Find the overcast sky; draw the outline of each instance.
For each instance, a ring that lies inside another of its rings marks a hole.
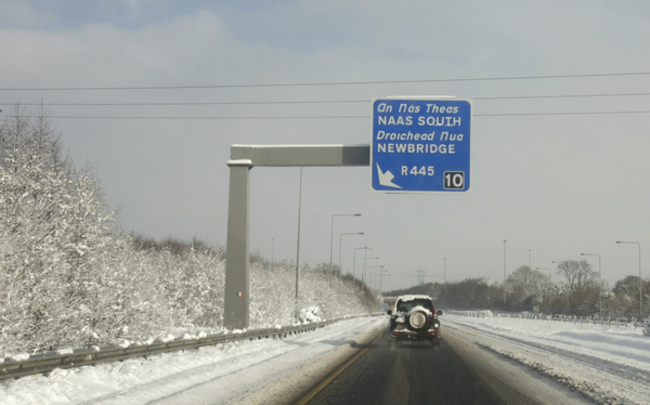
[[[394,95],[450,95],[473,100],[471,159],[471,189],[470,193],[388,194],[370,192],[370,168],[304,168],[303,175],[300,261],[314,266],[329,261],[332,215],[359,213],[363,216],[334,218],[334,263],[338,262],[339,235],[364,231],[364,236],[343,236],[341,261],[344,271],[351,271],[355,248],[373,246],[367,266],[384,266],[392,276],[384,278],[384,289],[415,285],[417,270],[426,270],[428,281],[442,281],[445,258],[448,282],[475,276],[503,280],[505,239],[508,273],[532,261],[532,267],[551,268],[556,281],[554,261],[583,258],[581,252],[601,254],[603,278],[611,284],[628,274],[638,275],[638,246],[616,244],[616,240],[639,241],[643,252],[650,252],[650,179],[650,4],[646,1],[331,1],[161,1],[157,0],[41,1],[0,0],[0,110],[10,115],[13,103],[46,105],[74,161],[93,165],[111,207],[120,209],[124,229],[153,238],[202,239],[213,245],[226,246],[229,170],[226,165],[232,144],[369,144],[371,140],[371,99]],[[251,172],[251,251],[276,260],[296,260],[299,168],[254,168]],[[590,261],[598,271],[598,258],[589,256]]]

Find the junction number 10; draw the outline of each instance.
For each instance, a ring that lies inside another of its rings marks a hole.
[[[463,189],[465,186],[465,172],[449,171],[451,172],[444,172],[443,178],[444,184],[444,189]]]

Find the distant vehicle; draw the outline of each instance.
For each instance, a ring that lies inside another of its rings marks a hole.
[[[434,307],[432,299],[426,295],[405,295],[397,298],[393,309],[386,312],[390,315],[389,324],[389,346],[396,345],[398,341],[402,340],[419,341],[429,340],[433,346],[439,346],[440,336],[440,324],[438,316],[442,315],[442,311],[436,311]]]

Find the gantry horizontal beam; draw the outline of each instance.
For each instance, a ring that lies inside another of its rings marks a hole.
[[[224,307],[224,327],[228,329],[241,329],[249,327],[249,294],[250,290],[249,275],[249,175],[250,169],[256,166],[298,167],[321,166],[369,166],[370,145],[232,145],[230,159],[227,163],[230,169],[229,206]]]
[[[251,161],[252,166],[304,167],[313,166],[369,166],[370,156],[370,145],[231,145],[231,162]]]

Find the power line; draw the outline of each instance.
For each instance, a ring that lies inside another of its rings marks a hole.
[[[49,115],[45,118],[52,119],[104,119],[127,120],[256,120],[307,119],[370,119],[371,115],[325,116],[57,116]],[[538,113],[505,113],[483,114],[473,114],[473,117],[503,117],[526,116],[569,116],[592,115],[607,115],[630,114],[649,114],[650,110],[631,111],[607,111],[585,112],[560,112]],[[6,115],[7,118],[16,118],[16,115]]]
[[[109,103],[47,103],[43,102],[39,103],[19,103],[20,106],[200,106],[223,105],[287,105],[310,104],[338,104],[369,103],[370,99],[352,99],[350,100],[305,100],[283,101],[254,101],[232,102],[145,102]],[[473,101],[513,100],[532,99],[554,99],[577,98],[618,97],[650,96],[650,92],[642,92],[638,93],[603,93],[583,94],[537,95],[494,96],[473,97]],[[17,103],[0,102],[0,105],[14,105]]]
[[[559,75],[522,76],[500,77],[466,78],[431,79],[401,80],[363,81],[321,82],[281,83],[241,84],[191,85],[165,86],[115,86],[93,87],[51,87],[29,88],[0,88],[0,91],[109,91],[132,90],[168,90],[191,89],[213,89],[236,88],[261,88],[286,87],[342,86],[372,85],[391,84],[428,83],[450,82],[495,81],[531,80],[550,79],[586,78],[607,77],[617,77],[640,76],[650,75],[650,72],[628,72],[626,73],[608,73],[586,74]]]
[[[51,119],[106,119],[127,120],[131,119],[142,120],[249,120],[268,120],[291,119],[357,119],[361,118],[369,120],[370,116],[59,116],[47,115],[46,118]],[[6,117],[16,118],[18,116],[12,115],[7,115]]]
[[[529,99],[551,99],[574,98],[603,97],[616,97],[639,96],[646,96],[650,95],[650,92],[643,92],[641,93],[606,93],[584,94],[577,94],[555,95],[531,95],[509,96],[500,96],[478,97],[474,97],[473,100],[506,100]]]
[[[355,103],[368,103],[370,99],[365,99],[363,100],[320,100],[292,101],[258,101],[236,102],[165,102],[143,103],[21,103],[18,105],[22,106],[108,106],[190,106],[213,105],[262,105],[285,104],[332,104]],[[17,103],[0,103],[0,105],[13,105]]]
[[[641,110],[635,111],[629,110],[631,111],[610,111],[588,112],[560,112],[538,113],[507,113],[485,114],[473,114],[474,117],[496,117],[519,116],[565,116],[588,115],[607,115],[630,114],[645,114],[650,113],[650,110]]]

